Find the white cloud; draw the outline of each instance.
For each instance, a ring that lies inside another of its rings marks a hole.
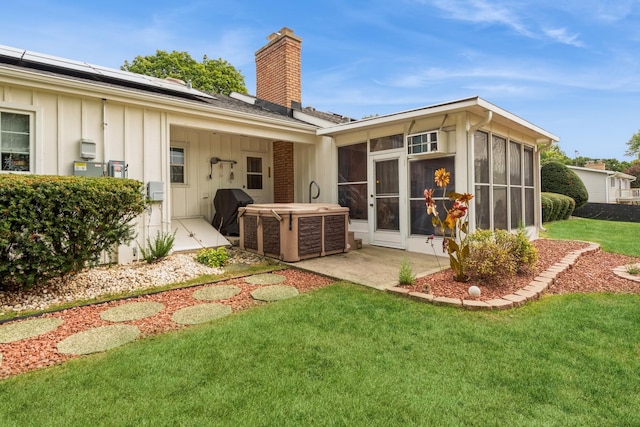
[[[549,28],[547,29],[543,29],[544,33],[550,38],[561,43],[577,47],[585,47],[584,43],[578,39],[579,34],[569,34],[566,28],[559,28],[553,29]]]

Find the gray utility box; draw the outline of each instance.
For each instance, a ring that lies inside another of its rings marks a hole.
[[[164,182],[150,181],[147,185],[147,194],[150,201],[154,202],[163,201],[164,199]]]
[[[75,161],[73,163],[73,176],[98,177],[102,177],[104,174],[104,167],[102,162]]]

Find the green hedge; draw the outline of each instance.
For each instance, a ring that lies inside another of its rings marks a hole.
[[[129,243],[135,236],[131,222],[143,212],[147,205],[142,182],[128,179],[24,175],[0,175],[0,278],[2,285],[16,284],[23,287],[46,282],[51,278],[82,270],[85,266],[97,264],[103,252],[112,250],[115,244]]]
[[[589,196],[585,185],[576,173],[565,165],[558,162],[549,162],[542,166],[541,171],[541,192],[547,192],[561,194],[571,197],[575,202],[576,208],[580,208],[586,204]]]
[[[575,201],[571,197],[560,194],[545,192],[541,193],[542,211],[542,215],[543,223],[559,220],[568,219],[572,214],[575,209],[576,205]]]

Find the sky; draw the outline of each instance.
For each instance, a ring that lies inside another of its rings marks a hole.
[[[357,118],[376,114],[383,115],[469,97],[478,96],[560,137],[559,147],[568,157],[613,158],[626,162],[634,159],[624,155],[629,139],[640,130],[640,0],[302,0],[292,1],[144,0],[89,2],[82,0],[29,0],[4,4],[0,40],[3,45],[113,68],[140,55],[152,55],[158,50],[187,52],[198,61],[204,56],[225,59],[242,72],[249,93],[256,94],[254,53],[266,43],[268,35],[286,26],[302,39],[302,105]]]

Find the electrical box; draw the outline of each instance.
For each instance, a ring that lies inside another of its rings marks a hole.
[[[102,177],[104,174],[103,163],[99,162],[78,161],[73,161],[73,176],[96,177]]]
[[[151,181],[147,183],[147,196],[151,202],[164,201],[164,183],[162,182]]]
[[[94,141],[87,139],[82,139],[80,142],[80,157],[87,160],[96,158],[96,144]]]
[[[108,165],[108,175],[111,177],[122,178],[126,178],[126,174],[127,168],[124,161],[109,160]]]

